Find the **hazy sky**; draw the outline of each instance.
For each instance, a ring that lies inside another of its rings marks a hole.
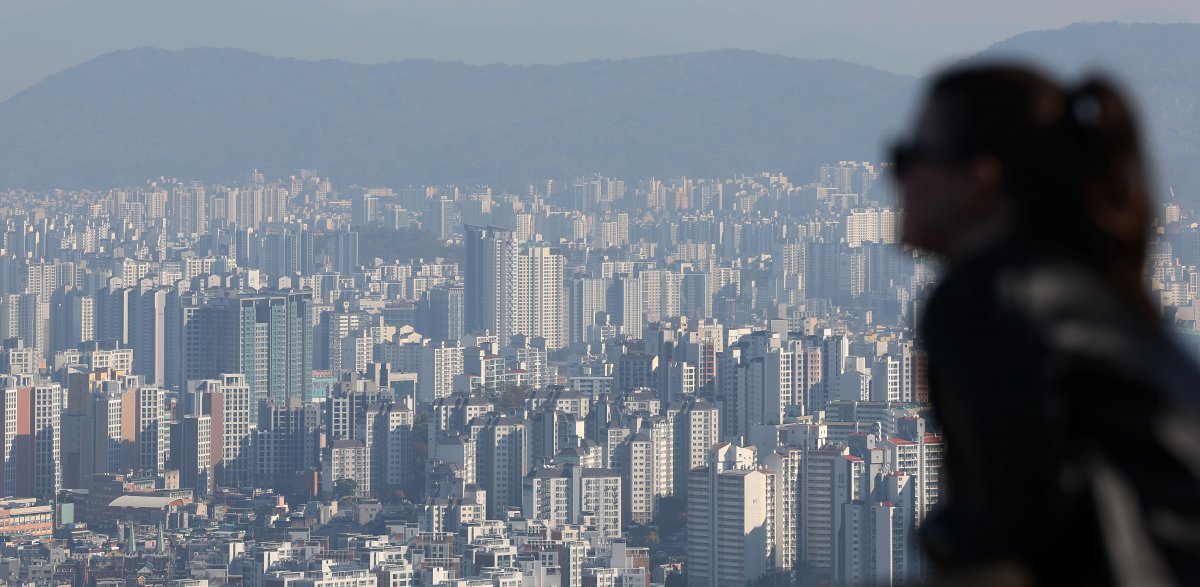
[[[554,63],[594,58],[614,58],[735,47],[803,57],[833,57],[916,75],[1021,32],[1060,27],[1080,21],[1167,22],[1200,22],[1200,3],[1195,0],[1012,0],[985,3],[954,0],[574,0],[432,0],[421,2],[394,0],[149,0],[3,0],[0,11],[0,100],[57,71],[107,52],[144,45],[174,49],[197,46],[236,47],[278,56],[376,62],[415,58],[451,59],[472,62]]]
[[[729,46],[766,50],[795,46],[809,36],[824,38],[836,35],[908,55],[915,69],[927,68],[943,60],[975,52],[994,42],[1028,30],[1056,28],[1080,21],[1171,22],[1200,22],[1200,3],[1193,0],[1007,0],[1003,1],[923,0],[616,0],[585,2],[542,0],[451,0],[439,2],[399,2],[392,0],[346,0],[334,3],[343,11],[369,12],[388,11],[431,22],[459,22],[469,26],[502,25],[551,29],[589,26],[628,31],[693,49]]]

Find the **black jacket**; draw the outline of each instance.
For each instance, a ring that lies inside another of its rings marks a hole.
[[[996,248],[954,268],[930,298],[920,333],[928,353],[930,400],[947,443],[941,501],[920,528],[926,552],[941,570],[950,574],[1008,560],[1027,568],[1037,584],[1140,585],[1200,584],[1200,373],[1167,332],[1115,291],[1097,271],[1068,253],[1041,246],[1015,244]]]

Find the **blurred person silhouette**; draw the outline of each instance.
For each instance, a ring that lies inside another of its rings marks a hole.
[[[919,331],[928,355],[930,401],[947,443],[941,501],[921,525],[921,539],[942,583],[980,585],[1176,585],[1200,583],[1200,373],[1162,325],[1143,278],[1151,215],[1148,174],[1133,110],[1112,83],[1094,76],[1071,88],[1025,66],[996,64],[951,69],[934,80],[910,138],[896,145],[892,158],[904,211],[900,228],[906,244],[944,257],[947,271],[928,301]]]

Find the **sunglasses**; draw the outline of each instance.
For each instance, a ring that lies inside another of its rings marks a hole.
[[[896,176],[902,176],[915,166],[924,163],[947,164],[954,164],[960,162],[962,158],[943,149],[936,148],[913,140],[903,140],[895,142],[890,150],[890,160],[893,165],[893,171]]]

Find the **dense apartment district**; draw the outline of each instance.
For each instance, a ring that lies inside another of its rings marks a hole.
[[[339,188],[310,170],[270,182],[256,171],[236,187],[162,178],[129,189],[0,193],[0,366],[4,411],[0,514],[0,582],[10,585],[332,587],[607,587],[771,585],[891,585],[928,577],[915,530],[938,500],[943,443],[927,411],[923,352],[912,334],[937,263],[895,244],[896,214],[885,164],[842,162],[820,167],[809,184],[771,173],[715,179],[622,180],[598,176],[532,185],[516,194],[480,187]],[[1200,279],[1200,233],[1176,204],[1162,208],[1148,275],[1164,315],[1194,349]]]

